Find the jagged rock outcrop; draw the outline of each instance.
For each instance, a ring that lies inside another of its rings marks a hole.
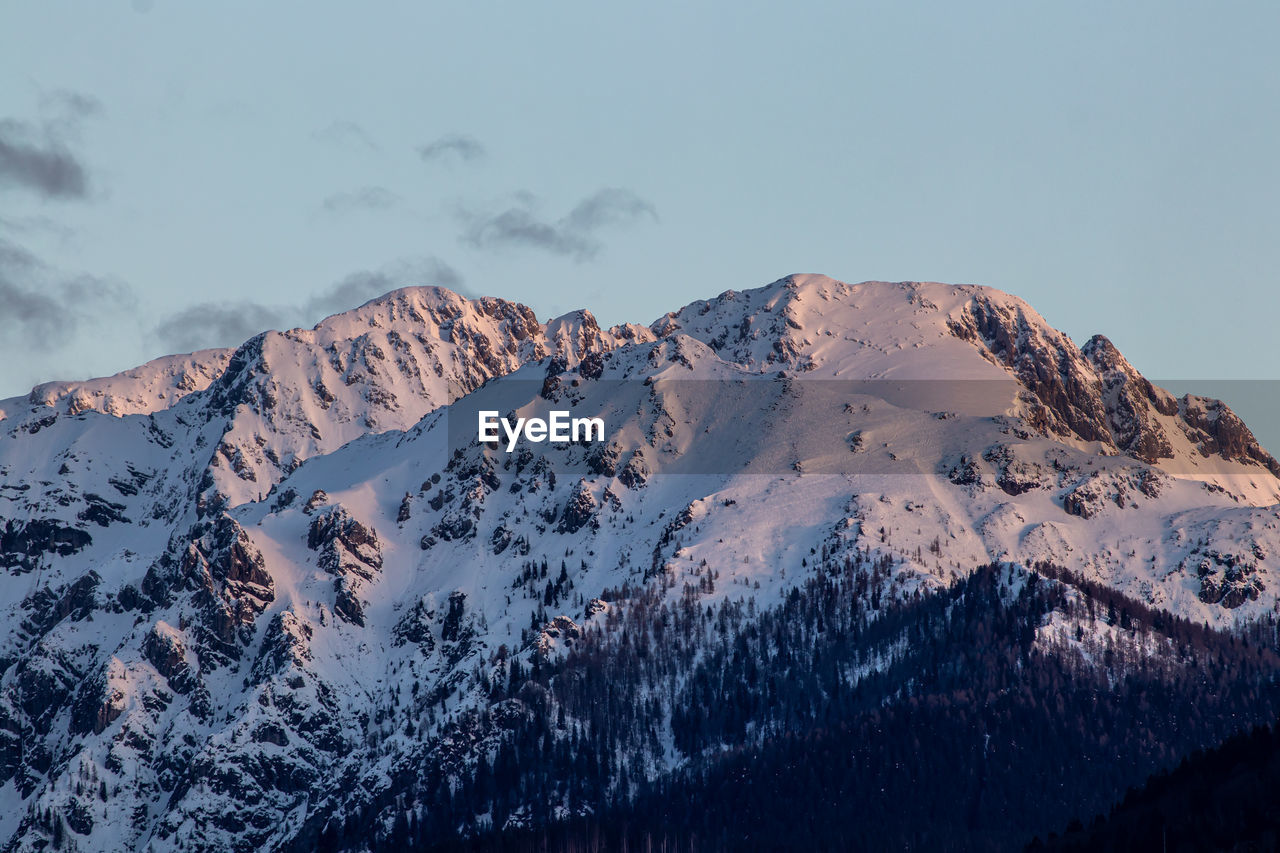
[[[570,495],[560,516],[557,531],[563,533],[575,533],[587,525],[591,524],[598,527],[598,522],[595,517],[599,507],[599,503],[592,492],[588,483],[581,479]]]
[[[7,568],[17,567],[24,571],[30,571],[37,565],[40,555],[49,553],[67,556],[78,552],[93,542],[91,534],[79,528],[65,525],[56,520],[46,519],[23,521],[8,519],[0,531],[0,566]]]
[[[1121,450],[1145,462],[1154,463],[1173,455],[1172,447],[1164,428],[1156,415],[1172,416],[1178,413],[1178,404],[1171,394],[1156,387],[1136,371],[1107,338],[1096,334],[1081,350],[1098,374],[1112,443]]]
[[[315,517],[308,530],[307,547],[318,553],[317,566],[335,576],[333,584],[335,596],[333,607],[335,614],[346,621],[359,626],[364,625],[364,604],[359,597],[367,582],[372,581],[382,566],[382,552],[377,534],[372,528],[358,521],[342,506],[338,505]]]
[[[1196,566],[1200,585],[1199,598],[1206,603],[1217,604],[1230,609],[1238,608],[1247,601],[1256,601],[1265,587],[1257,576],[1258,558],[1266,555],[1259,553],[1244,555],[1211,551]]]
[[[1280,463],[1273,456],[1263,449],[1251,431],[1229,407],[1221,401],[1186,394],[1178,403],[1178,413],[1185,424],[1184,430],[1204,456],[1219,456],[1249,464],[1261,465],[1274,474],[1280,477]]]

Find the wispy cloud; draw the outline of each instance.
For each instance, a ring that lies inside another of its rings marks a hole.
[[[544,219],[537,211],[537,200],[529,194],[517,195],[513,204],[505,209],[486,213],[463,212],[461,216],[465,227],[461,239],[464,244],[483,250],[502,250],[510,248],[531,248],[571,257],[581,262],[597,256],[603,245],[596,232],[601,228],[627,226],[646,219],[656,221],[657,213],[653,205],[629,190],[618,188],[605,188],[577,203],[566,215],[555,220]]]
[[[42,271],[42,264],[26,249],[7,241],[0,240],[0,319],[7,331],[22,334],[30,343],[46,339],[57,323],[63,307],[58,301],[42,290],[36,278]]]
[[[86,170],[80,159],[47,127],[39,128],[29,123],[13,119],[0,119],[0,186],[28,190],[46,198],[63,199],[81,199],[87,197],[88,183]]]
[[[499,249],[513,247],[535,248],[584,260],[596,255],[600,247],[598,242],[585,235],[568,229],[563,222],[551,223],[541,220],[534,211],[523,207],[512,207],[492,215],[475,217],[470,222],[462,238],[465,243],[477,249]]]
[[[461,288],[462,278],[456,270],[438,258],[428,256],[401,260],[376,270],[365,270],[353,272],[322,292],[311,297],[303,307],[303,314],[309,317],[322,316],[350,309],[397,288],[415,285],[432,285],[457,290]]]
[[[68,119],[81,119],[99,115],[103,112],[102,103],[96,98],[84,93],[68,90],[54,90],[43,95],[41,99],[41,107],[45,112]]]
[[[321,207],[328,213],[339,215],[363,211],[372,211],[387,210],[399,205],[403,201],[399,195],[380,186],[367,186],[355,190],[336,193],[325,198],[321,203]]]
[[[312,136],[314,140],[341,147],[371,150],[378,150],[379,146],[372,138],[360,125],[353,121],[340,119],[332,122],[325,127],[313,132]]]
[[[442,136],[437,139],[418,148],[418,153],[423,160],[428,161],[451,159],[459,159],[463,161],[474,161],[484,158],[487,152],[482,143],[474,137],[465,134],[451,133]]]
[[[85,94],[68,91],[57,91],[45,95],[41,101],[41,119],[32,121],[10,117],[0,118],[0,188],[20,189],[51,199],[84,199],[88,196],[89,183],[87,170],[82,160],[72,149],[71,144],[79,140],[82,121],[101,112],[101,105],[97,100]]]
[[[19,339],[27,347],[48,350],[56,349],[69,341],[84,324],[133,307],[137,302],[130,288],[120,282],[83,273],[73,274],[52,267],[26,248],[7,239],[0,238],[0,340]]]
[[[232,302],[204,302],[196,304],[170,315],[155,327],[154,332],[172,351],[193,351],[206,348],[236,345],[265,330],[284,325],[284,311],[248,301]]]
[[[198,303],[168,316],[153,329],[154,333],[171,351],[190,351],[204,348],[237,345],[266,329],[279,328],[301,322],[313,322],[331,314],[351,309],[397,288],[414,285],[434,285],[459,290],[462,279],[458,272],[441,260],[428,256],[400,260],[377,269],[356,271],[296,305],[271,305],[245,300]]]
[[[32,216],[12,217],[0,216],[0,229],[12,235],[24,234],[31,235],[43,235],[54,238],[61,243],[66,243],[72,240],[76,233],[74,229],[46,216]]]
[[[652,204],[629,190],[618,188],[604,188],[579,202],[564,219],[567,227],[581,232],[588,233],[605,226],[625,226],[643,219],[657,220],[657,212]]]

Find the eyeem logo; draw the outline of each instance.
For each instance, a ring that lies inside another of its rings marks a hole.
[[[599,417],[587,418],[571,417],[571,412],[564,410],[552,410],[547,418],[517,418],[514,424],[495,410],[480,410],[478,414],[478,442],[483,443],[500,442],[499,426],[506,437],[506,452],[511,452],[522,435],[528,441],[537,443],[545,440],[555,443],[566,443],[584,441],[604,441],[604,419]]]

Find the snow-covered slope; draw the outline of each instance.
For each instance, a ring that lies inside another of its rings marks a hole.
[[[809,572],[815,554],[881,559],[892,568],[884,593],[900,598],[941,589],[985,562],[1051,563],[1183,616],[1228,626],[1270,612],[1280,591],[1279,467],[1222,403],[1174,398],[1147,382],[1101,337],[1079,349],[1017,298],[986,288],[913,283],[849,285],[819,276],[793,276],[765,287],[691,304],[651,325],[602,330],[585,310],[542,324],[522,305],[424,287],[400,290],[306,330],[263,333],[224,357],[217,350],[104,379],[83,394],[68,386],[10,410],[0,442],[0,560],[10,577],[0,597],[0,833],[17,849],[37,849],[51,807],[87,849],[261,848],[281,846],[328,813],[369,805],[415,767],[474,759],[487,741],[441,746],[513,660],[554,656],[627,605],[622,587],[712,604],[741,596],[770,608]],[[605,418],[604,444],[525,444],[512,453],[474,441],[477,410],[540,414],[554,407]],[[662,773],[682,760],[670,749],[654,747],[646,772]],[[211,378],[176,392],[199,361]]]
[[[55,414],[75,415],[90,410],[118,416],[150,413],[169,407],[188,394],[203,390],[222,373],[233,353],[233,349],[208,349],[185,355],[166,356],[113,376],[78,382],[50,382],[35,386],[28,395],[0,401],[0,421],[8,419],[10,429],[17,420],[28,423],[44,420]]]
[[[986,287],[917,283],[890,284],[873,282],[852,285],[815,275],[795,275],[755,291],[729,291],[712,300],[696,302],[657,321],[652,328],[660,336],[679,331],[703,341],[725,359],[757,371],[788,368],[810,377],[883,380],[961,380],[996,383],[1016,379],[1018,404],[1009,408],[1030,428],[1065,443],[1105,453],[1122,453],[1156,464],[1178,476],[1196,476],[1229,488],[1243,500],[1267,506],[1280,500],[1276,482],[1280,467],[1225,404],[1192,396],[1179,400],[1143,378],[1101,334],[1080,348],[1019,298]]]

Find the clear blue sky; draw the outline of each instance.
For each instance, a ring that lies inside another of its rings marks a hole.
[[[36,381],[110,373],[172,350],[237,342],[257,326],[301,325],[398,283],[437,282],[527,302],[543,317],[586,306],[604,322],[648,321],[695,298],[766,283],[788,272],[822,272],[844,280],[919,279],[989,284],[1018,294],[1079,341],[1103,331],[1150,377],[1277,378],[1274,331],[1280,263],[1280,3],[587,3],[183,3],[167,0],[0,3],[0,397],[22,393]]]

